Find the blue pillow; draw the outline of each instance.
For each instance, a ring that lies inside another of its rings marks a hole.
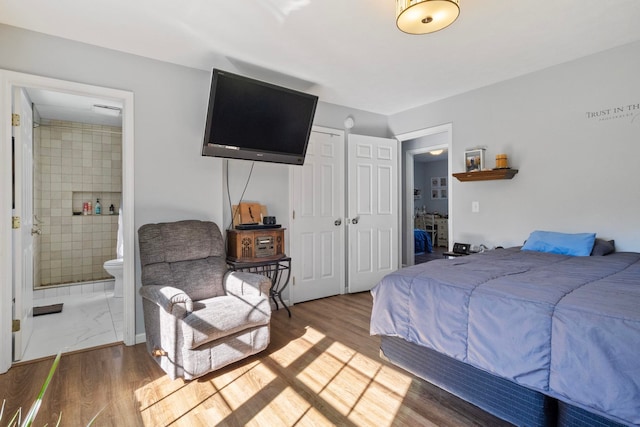
[[[596,233],[582,233],[572,234],[544,231],[533,231],[530,235],[521,250],[527,251],[534,251],[576,256],[589,256],[594,245]]]

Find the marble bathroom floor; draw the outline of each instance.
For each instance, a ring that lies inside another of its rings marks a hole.
[[[116,342],[123,340],[123,298],[113,298],[113,289],[96,291],[89,293],[62,295],[34,299],[34,306],[43,306],[60,303],[64,303],[62,312],[33,317],[33,332],[21,362],[40,358],[57,354],[60,349],[64,352],[74,351]]]

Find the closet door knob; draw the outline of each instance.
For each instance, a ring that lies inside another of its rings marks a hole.
[[[336,226],[340,226],[342,224],[342,220],[339,218],[340,219],[336,219],[334,222],[335,227]]]

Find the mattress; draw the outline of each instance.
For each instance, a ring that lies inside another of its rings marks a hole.
[[[575,257],[509,248],[447,260],[438,260],[402,269],[387,276],[371,290],[374,300],[370,333],[395,337],[423,346],[497,376],[585,409],[631,425],[640,424],[640,357],[640,290],[640,253],[616,253],[602,257]]]

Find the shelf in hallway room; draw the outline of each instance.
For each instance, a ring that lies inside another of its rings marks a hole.
[[[461,182],[474,181],[496,180],[505,179],[511,179],[518,173],[518,169],[499,169],[478,171],[457,173],[451,174],[455,177]]]

